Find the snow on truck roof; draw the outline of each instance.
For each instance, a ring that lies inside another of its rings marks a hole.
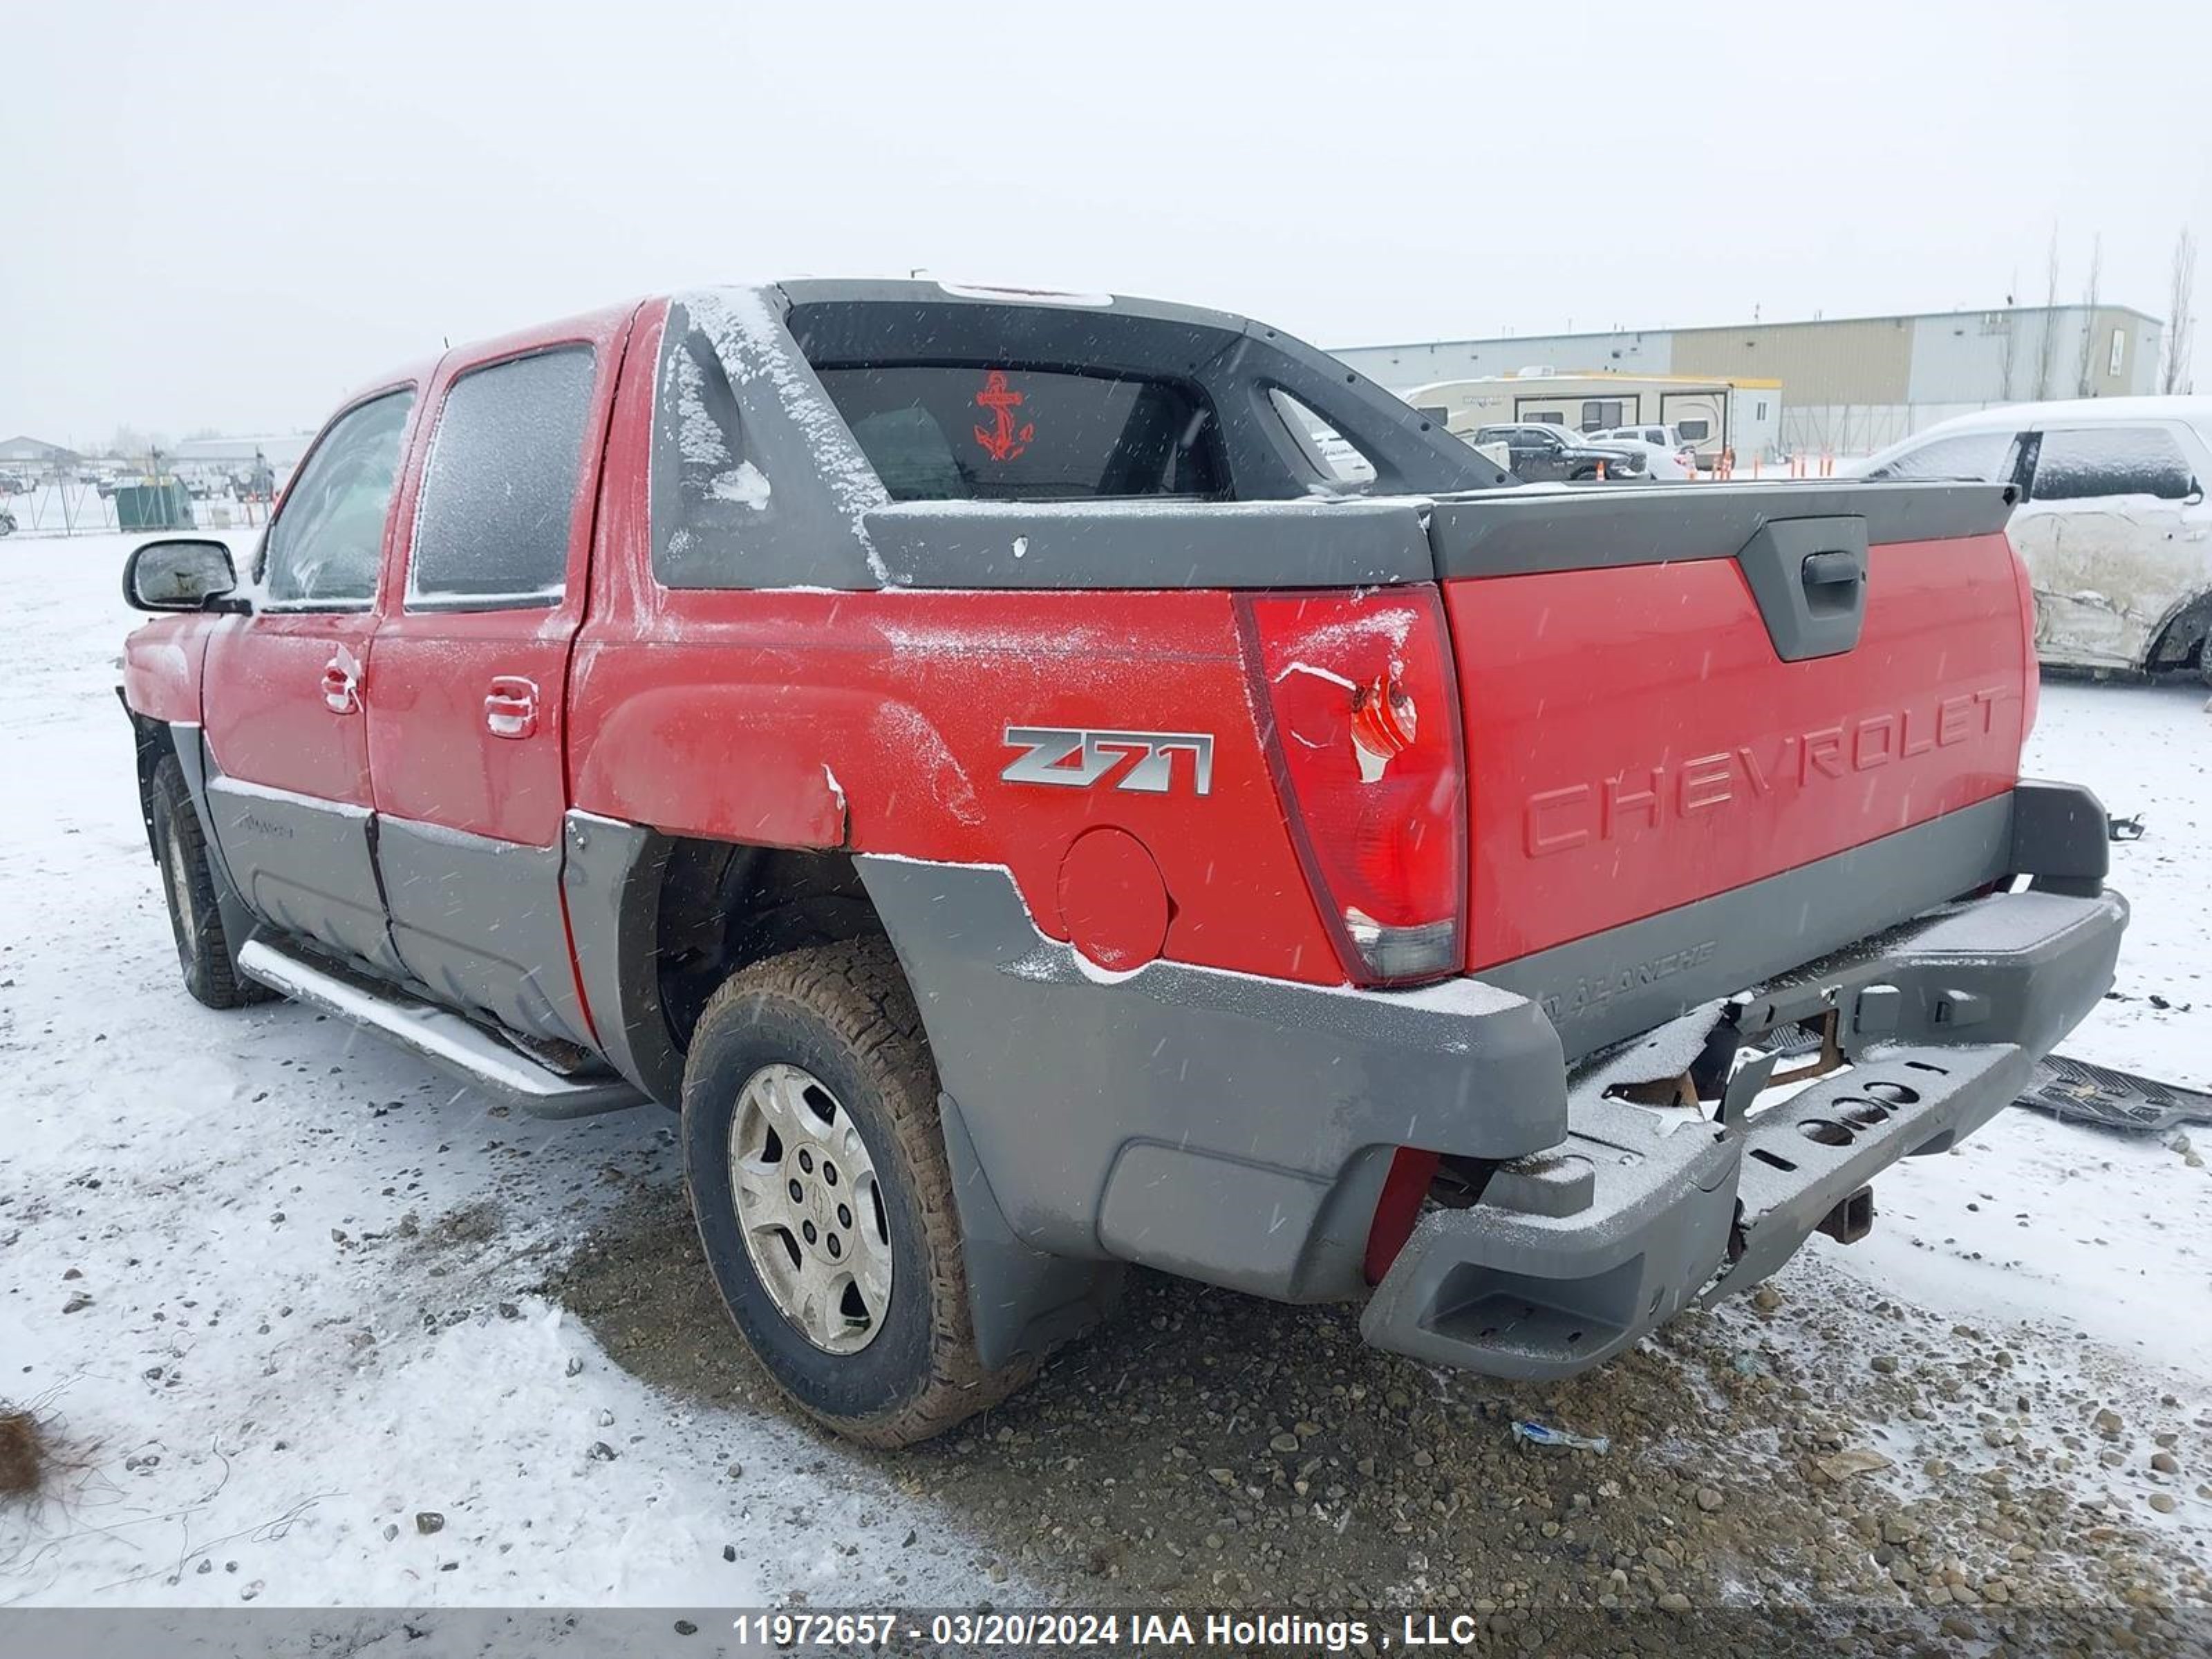
[[[2001,405],[1952,417],[1919,430],[1908,441],[1917,442],[1934,435],[2016,430],[2057,422],[2071,425],[2092,425],[2157,419],[2179,421],[2212,429],[2212,397],[2168,395],[2056,400]]]

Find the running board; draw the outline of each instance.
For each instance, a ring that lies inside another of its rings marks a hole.
[[[393,987],[311,957],[287,945],[256,936],[240,951],[237,965],[244,974],[282,995],[375,1031],[459,1076],[488,1094],[537,1116],[569,1118],[621,1109],[642,1103],[646,1097],[626,1080],[611,1077],[570,1078],[542,1065],[468,1019]]]

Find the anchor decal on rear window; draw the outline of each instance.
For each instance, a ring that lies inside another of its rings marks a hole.
[[[994,414],[994,427],[977,426],[973,428],[976,441],[996,461],[1006,462],[1021,454],[1034,435],[1035,422],[1024,422],[1017,428],[1011,416],[1013,409],[1024,402],[1024,394],[1009,387],[1005,372],[994,369],[988,372],[984,387],[976,395],[974,402]]]

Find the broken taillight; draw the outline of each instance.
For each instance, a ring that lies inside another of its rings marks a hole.
[[[1441,599],[1425,587],[1362,593],[1269,594],[1239,598],[1240,624],[1267,745],[1293,837],[1348,976],[1362,984],[1399,984],[1456,972],[1462,960],[1466,880],[1465,782],[1454,683]]]

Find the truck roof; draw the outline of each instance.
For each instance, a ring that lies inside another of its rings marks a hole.
[[[2005,404],[1949,418],[1912,434],[1915,441],[1936,434],[1968,434],[1996,430],[2016,431],[2027,426],[2061,422],[2069,424],[2100,424],[2157,419],[2179,421],[2212,430],[2212,396],[2154,395],[2148,396],[2069,399]]]

